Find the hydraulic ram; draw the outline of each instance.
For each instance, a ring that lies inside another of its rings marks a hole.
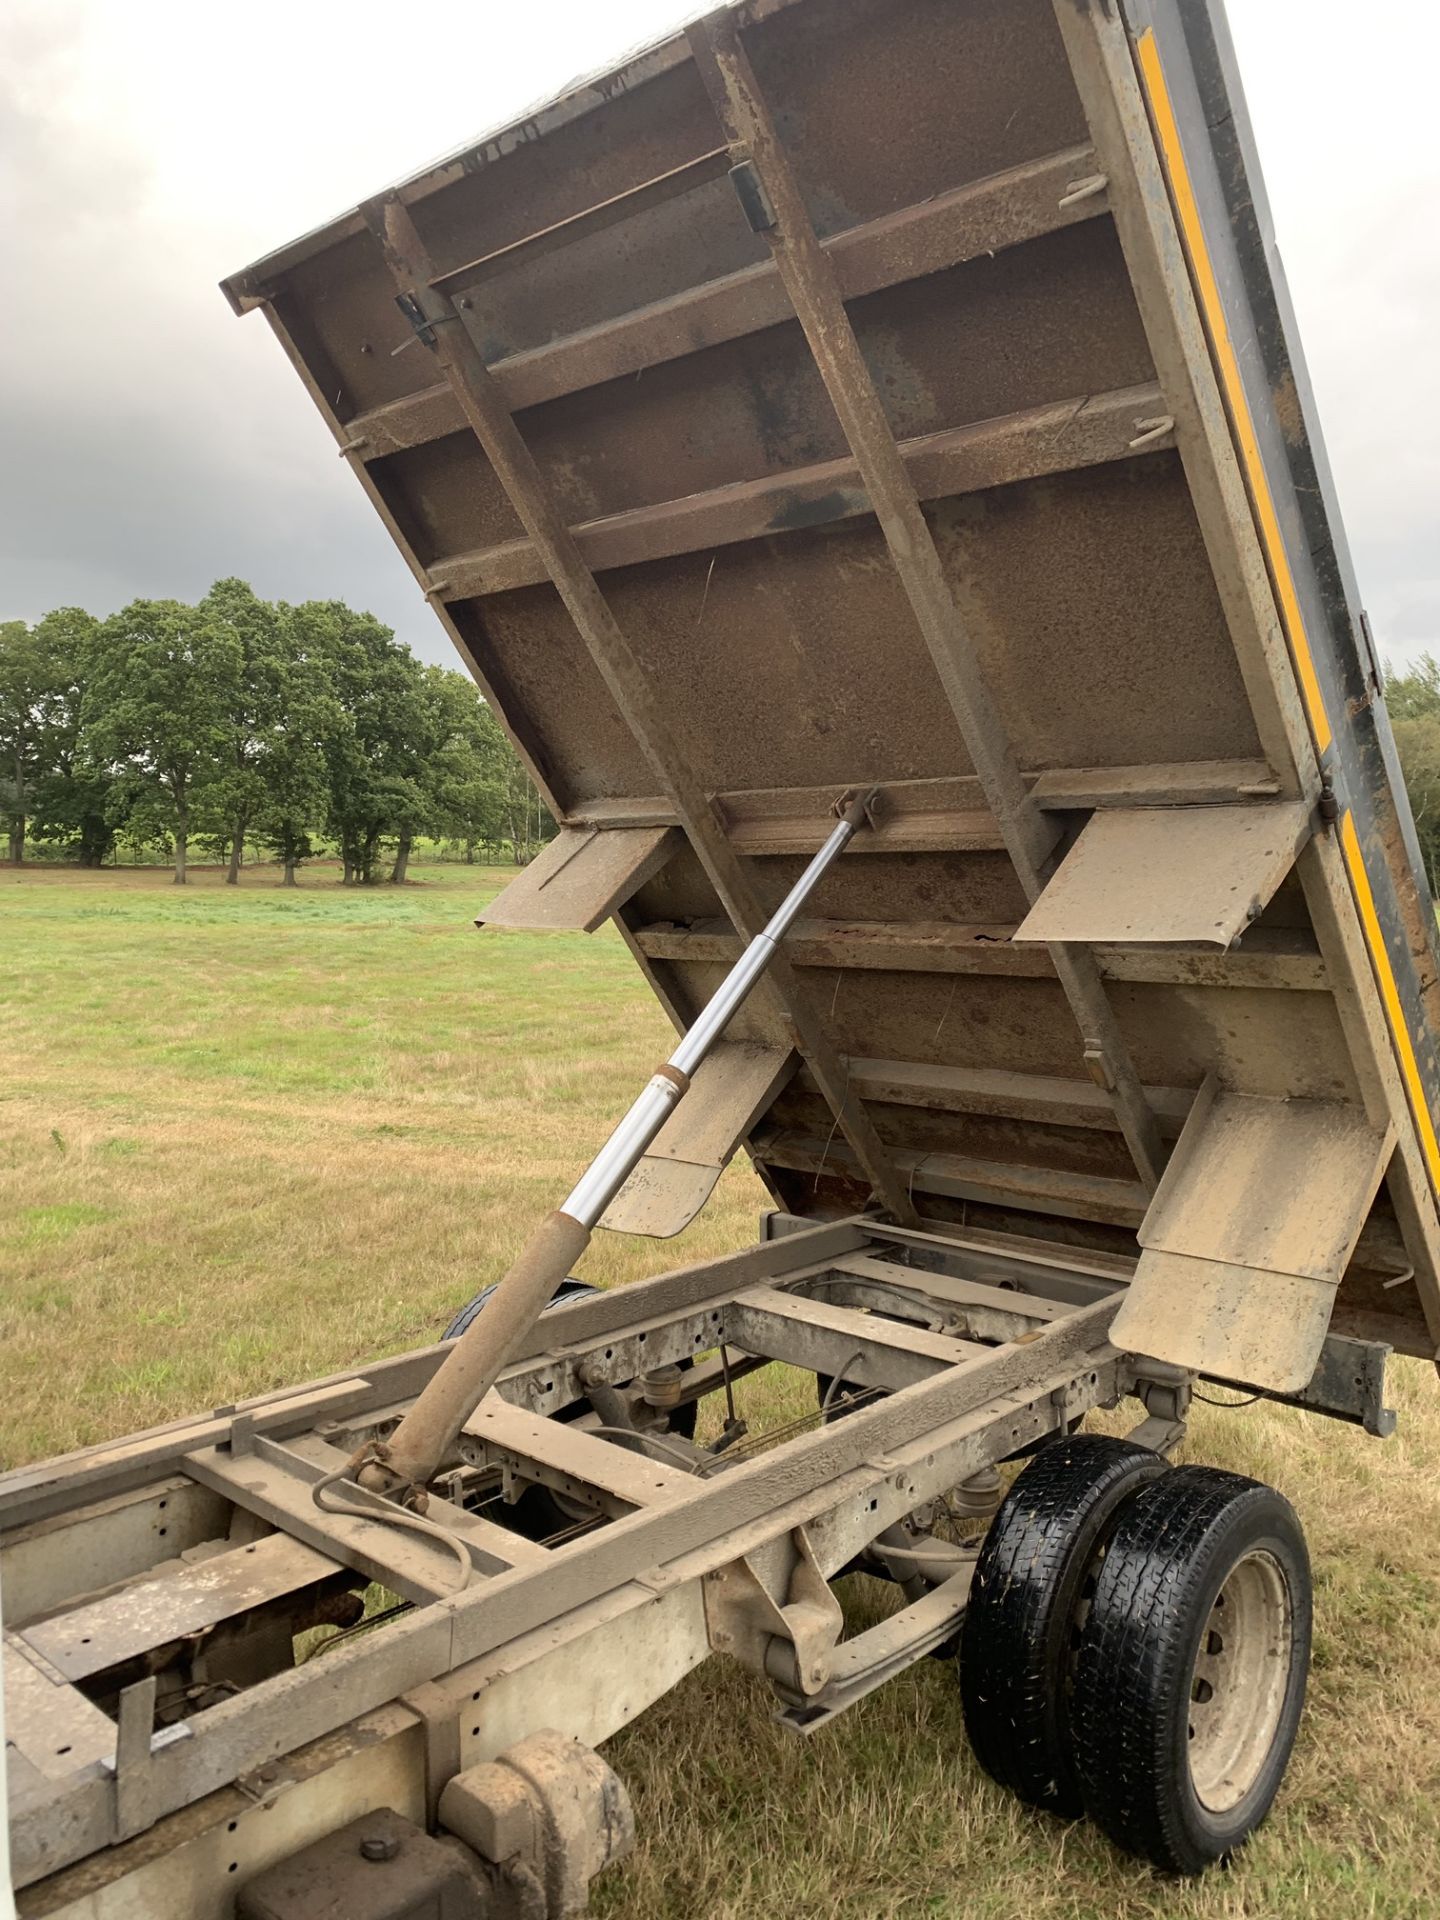
[[[837,824],[762,931],[749,944],[689,1032],[656,1071],[562,1205],[542,1221],[486,1305],[462,1335],[394,1433],[384,1456],[362,1468],[361,1479],[375,1489],[423,1488],[447,1458],[463,1426],[589,1243],[592,1231],[688,1089],[692,1077],[768,965],[786,931],[827,870],[866,821],[872,794],[842,800]]]

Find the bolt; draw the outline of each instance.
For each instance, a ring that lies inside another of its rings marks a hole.
[[[362,1837],[359,1850],[362,1858],[369,1862],[376,1863],[386,1862],[394,1859],[400,1851],[399,1838],[377,1833]]]

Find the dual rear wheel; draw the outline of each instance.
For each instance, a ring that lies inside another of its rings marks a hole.
[[[1303,1536],[1292,1508],[1275,1490],[1238,1475],[1198,1466],[1168,1469],[1159,1457],[1123,1441],[1082,1434],[1045,1449],[1018,1477],[989,1530],[979,1559],[961,1641],[960,1678],[967,1729],[981,1766],[1028,1803],[1069,1818],[1087,1814],[1121,1847],[1166,1870],[1193,1874],[1237,1849],[1269,1811],[1286,1769],[1304,1701],[1311,1632],[1310,1574]]]

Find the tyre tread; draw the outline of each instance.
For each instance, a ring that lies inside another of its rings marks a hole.
[[[1086,1811],[1116,1844],[1166,1870],[1194,1874],[1220,1855],[1202,1843],[1176,1785],[1173,1733],[1175,1704],[1181,1694],[1188,1701],[1196,1632],[1195,1611],[1234,1530],[1270,1516],[1293,1527],[1302,1569],[1308,1567],[1297,1521],[1283,1497],[1264,1484],[1212,1466],[1179,1467],[1129,1504],[1101,1566],[1079,1652],[1071,1721],[1076,1772]],[[1296,1597],[1296,1632],[1309,1652],[1309,1590]],[[1251,1826],[1269,1810],[1267,1798]]]
[[[1100,1514],[1102,1531],[1087,1552],[1087,1562],[1129,1494],[1166,1470],[1162,1459],[1128,1442],[1104,1436],[1078,1435],[1058,1441],[1035,1456],[1015,1482],[992,1523],[978,1561],[962,1634],[960,1679],[967,1726],[975,1755],[986,1772],[1029,1804],[1072,1818],[1084,1808],[1070,1759],[1065,1689],[1057,1667],[1057,1636],[1068,1638],[1070,1616],[1085,1570],[1069,1566],[1093,1515]]]

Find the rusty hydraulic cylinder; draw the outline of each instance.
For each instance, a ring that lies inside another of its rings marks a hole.
[[[868,819],[874,795],[846,796],[838,806],[838,823],[761,933],[752,940],[689,1032],[647,1084],[563,1204],[542,1221],[486,1305],[461,1336],[393,1434],[383,1456],[360,1469],[361,1482],[378,1490],[422,1489],[449,1456],[464,1425],[589,1243],[591,1232],[690,1085],[691,1078],[767,966],[785,932],[834,860]]]

